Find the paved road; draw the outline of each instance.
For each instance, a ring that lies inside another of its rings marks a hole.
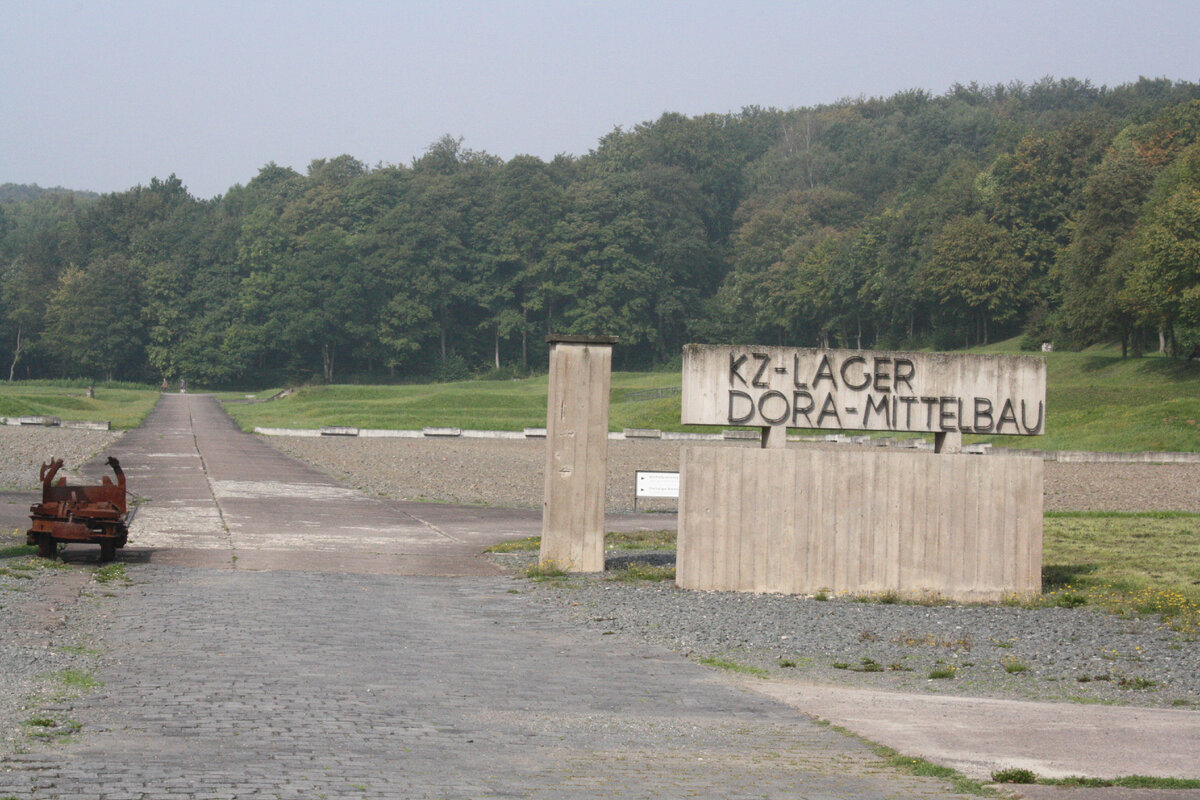
[[[485,797],[928,798],[955,797],[941,782],[896,774],[861,742],[809,721],[781,703],[723,683],[707,670],[656,648],[581,631],[544,616],[476,554],[482,542],[531,532],[529,513],[410,505],[362,497],[239,432],[209,397],[167,395],[142,428],[123,437],[117,449],[133,487],[147,498],[125,554],[132,585],[99,591],[79,605],[61,643],[99,647],[94,667],[103,687],[38,710],[64,730],[80,724],[79,734],[58,743],[30,742],[26,752],[0,763],[0,798],[481,798]]]

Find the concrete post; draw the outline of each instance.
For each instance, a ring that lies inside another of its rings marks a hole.
[[[768,427],[764,425],[761,429],[762,434],[760,444],[761,449],[774,449],[785,448],[787,444],[787,430],[785,426],[778,425]]]
[[[961,431],[944,431],[935,433],[935,453],[958,454],[962,453],[962,435]]]
[[[550,348],[547,424],[547,450],[540,563],[552,562],[572,572],[598,572],[604,569],[604,514],[612,347],[618,337],[553,335],[546,338]]]

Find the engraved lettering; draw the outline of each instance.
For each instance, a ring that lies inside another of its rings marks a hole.
[[[915,366],[910,359],[897,358],[894,363],[893,382],[894,390],[899,392],[902,384],[906,385],[909,392],[913,391],[911,379],[913,378],[915,371]]]
[[[787,422],[790,410],[790,405],[785,395],[781,392],[777,390],[771,390],[762,394],[758,402],[758,411],[764,421],[772,425],[776,425]],[[778,416],[774,417],[769,415],[766,409],[767,401],[772,398],[778,398],[782,404],[782,409]]]
[[[887,393],[892,391],[888,383],[891,379],[891,374],[888,370],[882,368],[892,364],[892,359],[885,357],[874,357],[873,365],[874,390],[880,392]]]
[[[831,415],[837,424],[837,427],[841,427],[841,421],[836,404],[832,395],[826,395],[822,408],[818,416],[817,423],[817,427],[823,427],[825,418]]]
[[[863,423],[864,427],[869,423],[873,410],[877,415],[882,414],[885,426],[890,429],[892,425],[891,407],[888,402],[889,398],[886,396],[881,396],[876,404],[873,394],[868,394],[863,417]]]
[[[1042,427],[1044,415],[1044,404],[1040,400],[1038,403],[1038,411],[1037,420],[1031,428],[1026,418],[1026,402],[1023,398],[1021,401],[1021,411],[1022,423],[1027,433],[1032,434],[1038,433]]]
[[[808,388],[807,383],[799,380],[800,376],[800,358],[798,354],[793,356],[793,382],[796,389],[803,390]]]
[[[954,404],[957,398],[949,397],[943,397],[939,399],[939,418],[938,422],[940,431],[953,431],[957,429],[955,424],[957,420],[955,414]]]
[[[798,418],[802,416],[807,424],[805,427],[815,427],[808,415],[815,409],[815,401],[812,395],[806,390],[802,390],[793,392],[792,427],[803,427],[797,424]],[[807,401],[803,407],[800,405],[802,400]]]
[[[830,363],[828,354],[823,354],[816,374],[812,382],[812,386],[815,390],[823,380],[827,380],[832,383],[835,389],[838,388],[832,367]]]
[[[743,385],[748,385],[746,380],[739,371],[741,366],[747,359],[746,353],[741,355],[735,360],[732,352],[730,352],[730,373],[729,382],[732,386],[734,377],[738,378]]]
[[[926,405],[926,419],[925,426],[927,430],[933,430],[933,419],[934,407],[940,404],[940,397],[929,397],[923,396],[919,400]]]
[[[974,401],[974,423],[973,427],[976,432],[983,433],[991,432],[994,425],[993,408],[992,401],[988,398],[984,398],[976,397]]]
[[[753,357],[762,361],[752,381],[753,386],[761,388],[765,388],[769,386],[768,382],[761,379],[771,360],[769,355],[764,353],[752,353]]]
[[[851,390],[860,391],[870,386],[871,382],[871,375],[864,369],[862,373],[862,379],[861,383],[852,383],[850,378],[847,373],[847,368],[854,364],[866,365],[866,359],[861,356],[852,356],[843,361],[840,372],[844,385]]]
[[[995,429],[996,434],[1004,433],[1003,428],[1006,423],[1012,423],[1016,433],[1020,433],[1020,429],[1017,422],[1015,410],[1011,399],[1005,400],[998,422]]]
[[[747,393],[740,390],[729,390],[729,407],[727,419],[728,424],[737,425],[741,425],[753,418],[755,410],[754,399]],[[743,399],[747,402],[748,409],[746,413],[740,416],[735,413],[735,400],[739,398]]]

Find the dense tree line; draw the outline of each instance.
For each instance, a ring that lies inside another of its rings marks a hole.
[[[445,136],[410,165],[365,165],[349,155],[314,161],[305,174],[271,163],[215,200],[196,200],[175,176],[105,196],[8,186],[0,202],[0,347],[8,377],[81,376],[150,380],[184,378],[212,386],[319,380],[513,374],[544,365],[546,332],[618,334],[617,367],[670,363],[686,341],[733,341],[858,347],[965,346],[1024,332],[1030,344],[1052,339],[1060,348],[1120,340],[1129,353],[1191,346],[1200,331],[1200,85],[1160,79],[1108,89],[1073,80],[1045,80],[1031,86],[956,86],[940,97],[920,91],[804,109],[760,109],[691,118],[676,114],[605,135],[587,156],[501,160]]]

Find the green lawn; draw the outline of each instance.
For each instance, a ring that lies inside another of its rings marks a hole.
[[[1074,450],[1129,451],[1200,451],[1200,365],[1157,356],[1123,359],[1110,347],[1082,353],[1048,353],[1047,435],[1032,437],[1003,436],[967,437],[967,441],[989,441],[998,446]],[[328,424],[369,428],[417,429],[438,426],[514,431],[545,425],[547,381],[543,376],[513,381],[466,381],[454,383],[400,386],[328,386],[304,388],[285,400],[255,405],[230,405],[229,410],[243,427],[317,428]],[[610,401],[610,429],[649,428],[671,431],[714,431],[718,429],[680,426],[680,397],[676,394],[656,398],[630,397],[630,393],[654,389],[678,390],[682,381],[679,372],[613,373]],[[986,352],[1017,352],[1015,340],[986,348]]]
[[[1122,359],[1117,348],[1098,348],[1080,353],[1047,353],[1047,419],[1044,437],[969,437],[981,441],[991,441],[997,446],[1028,447],[1051,450],[1136,451],[1200,451],[1200,364],[1158,356]]]
[[[1044,588],[1048,601],[1069,604],[1080,599],[1119,612],[1160,613],[1179,629],[1200,635],[1200,515],[1172,513],[1051,512],[1045,515],[1043,561]]]
[[[7,417],[34,416],[53,416],[65,420],[110,421],[114,429],[125,429],[138,427],[160,397],[157,389],[129,383],[95,383],[93,399],[85,395],[90,382],[81,381],[34,381],[0,382],[0,416]]]
[[[303,387],[285,399],[253,405],[227,404],[227,408],[246,431],[257,427],[314,428],[330,425],[370,428],[415,430],[426,427],[449,426],[469,429],[514,431],[546,425],[547,379],[545,375],[526,379],[499,381],[468,381],[418,385],[384,386],[339,385]],[[679,372],[613,373],[610,397],[610,429],[649,427],[679,431],[680,401],[678,396],[650,400],[627,400],[627,393],[662,388],[678,391],[680,380]]]

